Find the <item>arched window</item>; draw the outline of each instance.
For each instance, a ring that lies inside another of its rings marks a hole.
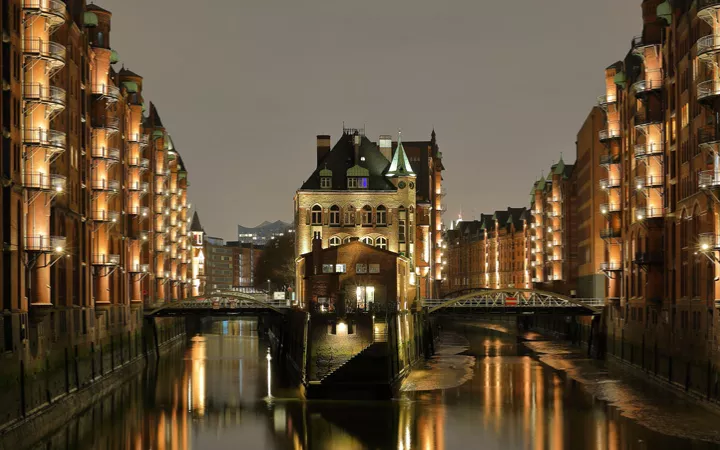
[[[341,239],[337,236],[332,236],[329,240],[329,245],[332,247],[341,245]]]
[[[343,244],[349,243],[351,242],[351,238],[352,237],[348,236],[344,238],[342,242],[343,242]]]
[[[376,224],[379,226],[385,226],[387,223],[387,212],[386,207],[382,206],[384,205],[379,205],[376,210]]]
[[[322,225],[322,210],[321,206],[317,205],[314,205],[311,210],[311,224],[314,225]]]
[[[337,205],[333,205],[330,209],[330,213],[329,222],[330,226],[339,226],[340,224],[340,209]]]
[[[362,210],[361,222],[362,226],[371,226],[372,224],[372,209],[369,205],[365,205]]]
[[[387,249],[387,239],[384,237],[378,237],[375,242],[376,247],[385,250]]]
[[[355,226],[355,209],[353,206],[349,206],[345,209],[344,216],[344,226]]]
[[[368,245],[373,245],[373,240],[371,237],[367,236],[361,238],[361,242]]]

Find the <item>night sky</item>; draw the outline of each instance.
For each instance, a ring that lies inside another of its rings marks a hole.
[[[456,218],[461,210],[465,219],[510,206],[526,206],[532,182],[564,152],[566,163],[574,160],[575,135],[603,89],[603,69],[628,54],[631,38],[641,32],[641,0],[457,0],[367,0],[350,2],[334,0],[209,0],[193,2],[170,0],[106,0],[97,3],[113,13],[112,47],[120,53],[121,64],[143,76],[145,100],[154,102],[189,170],[190,198],[208,234],[235,240],[237,223],[251,227],[265,220],[292,220],[292,195],[315,167],[315,135],[330,134],[335,143],[343,126],[363,127],[371,139],[401,130],[406,140],[427,140],[434,126],[444,155],[447,220]]]

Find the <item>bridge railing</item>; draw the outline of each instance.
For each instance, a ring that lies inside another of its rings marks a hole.
[[[579,307],[598,308],[605,306],[605,300],[601,298],[573,298],[571,302],[563,299],[551,299],[547,298],[539,299],[535,297],[525,298],[499,298],[485,297],[480,295],[477,297],[464,299],[452,302],[453,299],[425,299],[421,302],[423,307],[433,308],[445,305],[446,308],[523,308],[546,307],[562,307],[575,308]]]

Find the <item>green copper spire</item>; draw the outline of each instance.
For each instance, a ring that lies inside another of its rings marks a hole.
[[[398,134],[398,143],[389,169],[386,176],[390,177],[403,176],[415,176],[402,144],[400,131]]]

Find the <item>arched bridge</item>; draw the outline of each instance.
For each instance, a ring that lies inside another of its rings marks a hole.
[[[604,299],[598,298],[574,298],[555,293],[537,290],[519,289],[502,289],[498,290],[478,289],[471,292],[464,292],[455,297],[440,299],[423,299],[423,306],[428,308],[429,313],[437,313],[448,312],[457,313],[506,314],[537,314],[590,315],[599,314],[604,306]]]
[[[266,298],[266,294],[252,294],[234,291],[218,291],[211,293],[179,301],[166,303],[145,309],[145,315],[154,317],[163,316],[203,315],[212,316],[234,316],[245,315],[252,316],[270,314],[283,314],[290,309],[288,300],[274,300]]]

